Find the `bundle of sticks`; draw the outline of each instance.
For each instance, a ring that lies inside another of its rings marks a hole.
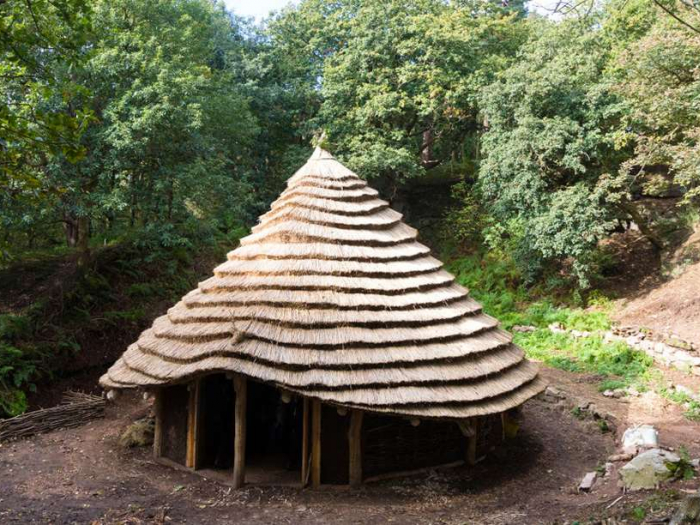
[[[101,397],[74,391],[68,391],[63,396],[61,404],[53,407],[30,412],[8,419],[0,420],[0,442],[11,439],[25,437],[61,428],[77,427],[90,421],[104,416],[105,400]]]

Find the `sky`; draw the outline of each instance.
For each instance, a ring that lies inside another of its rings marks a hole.
[[[280,9],[291,3],[297,3],[298,0],[224,0],[228,9],[238,15],[253,17],[258,21],[268,16],[271,11],[275,11]]]

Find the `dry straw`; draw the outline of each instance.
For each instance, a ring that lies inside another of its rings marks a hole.
[[[320,148],[288,182],[288,187],[236,250],[229,253],[226,261],[214,270],[214,274],[153,323],[100,380],[105,388],[166,385],[211,372],[234,371],[328,403],[407,416],[456,419],[501,412],[520,404],[545,388],[535,365],[525,360],[522,352],[481,308],[430,253],[429,249],[416,241],[417,231],[401,222],[401,215],[388,207],[366,183]]]

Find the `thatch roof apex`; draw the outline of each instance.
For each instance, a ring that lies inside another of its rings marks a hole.
[[[336,160],[331,153],[324,149],[319,146],[316,146],[312,154],[309,159],[309,161],[318,160]]]
[[[106,388],[150,387],[185,381],[196,375],[218,371],[232,371],[275,384],[294,392],[340,405],[416,417],[462,418],[500,412],[520,404],[545,388],[534,365],[525,360],[522,352],[481,308],[416,238],[418,232],[401,222],[401,218],[367,183],[318,146],[307,162],[289,179],[287,188],[241,244],[214,273],[145,331],[99,382]]]

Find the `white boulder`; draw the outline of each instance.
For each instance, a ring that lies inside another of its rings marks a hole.
[[[655,448],[658,446],[658,432],[652,425],[642,425],[629,428],[624,432],[622,439],[622,448],[625,453],[633,453],[640,449]]]
[[[672,471],[668,469],[668,464],[672,464],[680,462],[680,457],[674,453],[661,449],[656,448],[645,451],[637,456],[619,470],[620,477],[623,485],[627,490],[633,490],[652,489],[657,487],[660,483],[669,479],[673,476]]]

